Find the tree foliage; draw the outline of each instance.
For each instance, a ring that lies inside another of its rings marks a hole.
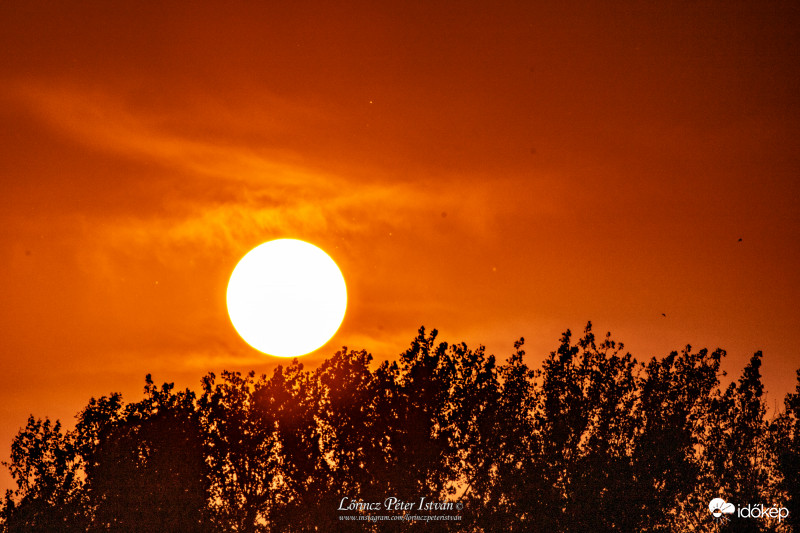
[[[199,392],[174,390],[172,383],[156,386],[148,374],[142,401],[125,404],[118,393],[92,400],[78,415],[74,429],[66,430],[59,423],[30,417],[13,442],[8,467],[17,485],[2,501],[0,523],[4,531],[225,531],[248,532],[353,531],[594,531],[800,531],[800,370],[797,393],[787,395],[784,411],[768,420],[760,371],[762,353],[755,353],[737,380],[722,388],[724,350],[684,350],[640,363],[609,335],[598,340],[589,324],[578,339],[568,330],[537,370],[527,365],[523,338],[514,343],[514,352],[502,363],[480,347],[440,342],[436,331],[422,329],[397,360],[375,364],[369,352],[343,349],[311,371],[297,361],[276,368],[271,376],[228,372],[203,378]],[[388,496],[407,502],[430,501],[459,503],[460,522],[345,522],[340,516],[374,514],[360,510],[340,512],[341,501],[383,502]],[[743,503],[779,504],[789,510],[789,518],[714,523],[707,506],[714,496]]]

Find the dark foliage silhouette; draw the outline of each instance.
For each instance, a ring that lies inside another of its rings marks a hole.
[[[623,531],[800,531],[800,370],[797,392],[786,396],[784,410],[768,419],[760,373],[762,353],[755,353],[739,378],[723,389],[721,364],[726,352],[686,349],[640,363],[609,335],[598,341],[589,324],[579,339],[568,330],[537,370],[526,365],[523,338],[516,342],[511,357],[500,363],[483,348],[437,341],[437,332],[422,329],[396,361],[374,364],[369,352],[342,349],[311,372],[297,360],[267,376],[229,372],[204,377],[200,391],[175,391],[171,383],[157,387],[148,374],[142,401],[125,405],[119,393],[93,400],[78,414],[74,430],[66,430],[57,422],[30,417],[13,442],[8,467],[18,487],[6,494],[0,512],[2,531],[226,531],[249,532],[361,531],[517,531],[600,532]],[[459,521],[343,521],[342,515],[403,514],[399,512],[339,511],[342,502],[383,501],[389,496],[412,503],[420,500],[459,503]],[[739,503],[779,504],[790,511],[786,519],[712,521],[707,505],[715,496]]]
[[[194,395],[189,392],[172,395],[171,386],[166,385],[160,390],[154,386],[148,374],[144,401],[128,407],[119,420],[104,425],[98,436],[97,443],[85,456],[86,491],[91,529],[101,531],[202,531],[207,490],[204,438],[194,407]]]

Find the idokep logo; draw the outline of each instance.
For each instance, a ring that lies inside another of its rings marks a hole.
[[[715,520],[720,522],[729,520],[726,515],[730,515],[734,513],[736,509],[734,505],[725,501],[720,498],[713,498],[709,504],[709,510]]]
[[[709,511],[716,522],[727,522],[729,517],[761,519],[776,519],[780,522],[789,516],[789,510],[784,507],[775,507],[767,508],[762,504],[749,504],[745,506],[741,506],[737,509],[735,505],[725,501],[721,498],[713,498],[709,504]]]

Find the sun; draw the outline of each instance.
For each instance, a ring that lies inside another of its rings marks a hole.
[[[227,307],[232,324],[241,337],[255,349],[274,356],[289,357],[304,355],[321,347],[336,333],[344,317],[347,303],[347,293],[344,278],[336,263],[321,249],[309,243],[294,239],[278,239],[261,244],[246,254],[233,269],[227,288]]]

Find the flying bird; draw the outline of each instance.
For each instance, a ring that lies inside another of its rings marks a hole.
[[[742,242],[742,238],[740,238],[739,237],[738,242]]]
[[[666,317],[666,314],[665,313],[661,313],[662,317]]]

